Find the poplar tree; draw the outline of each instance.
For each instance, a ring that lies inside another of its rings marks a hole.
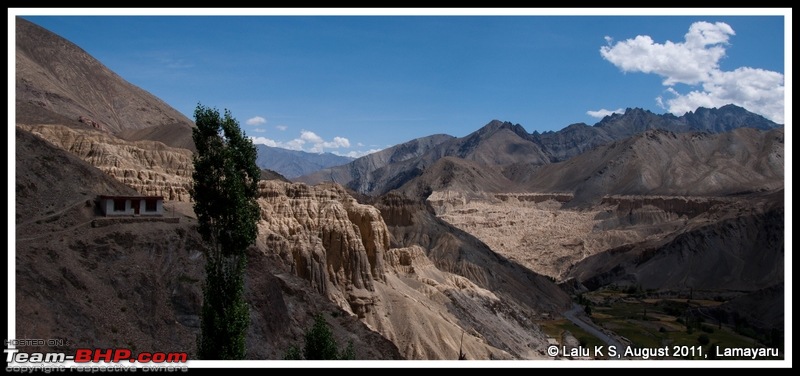
[[[194,115],[196,126],[193,130],[193,139],[197,152],[193,157],[193,185],[190,192],[198,222],[198,229],[205,243],[205,278],[201,316],[201,332],[197,341],[199,359],[243,359],[246,354],[246,332],[249,325],[249,309],[244,297],[244,285],[247,248],[255,242],[260,211],[256,199],[257,187],[260,171],[256,164],[257,152],[252,142],[241,130],[238,122],[226,108],[221,117],[218,110],[197,104]]]

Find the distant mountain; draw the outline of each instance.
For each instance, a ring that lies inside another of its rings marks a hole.
[[[379,195],[400,187],[419,176],[428,168],[444,157],[455,157],[473,161],[495,171],[502,171],[506,178],[516,183],[528,184],[533,177],[533,172],[546,165],[563,161],[604,145],[636,135],[649,130],[665,130],[676,133],[695,132],[718,133],[745,127],[764,130],[780,128],[780,125],[732,104],[716,109],[702,108],[679,117],[670,114],[658,115],[642,109],[628,109],[625,113],[608,116],[592,127],[581,123],[571,125],[557,132],[527,133],[521,125],[494,120],[478,130],[462,138],[439,138],[442,142],[430,146],[413,157],[378,165],[356,161],[328,172],[330,177],[320,173],[302,177],[296,180],[311,183],[317,183],[339,177],[336,173],[349,172],[344,179],[335,181],[363,194]],[[406,144],[414,144],[417,139]]]
[[[566,161],[543,166],[531,174],[530,182],[525,185],[525,191],[558,192],[573,192],[579,201],[597,199],[607,194],[640,195],[685,195],[698,196],[748,193],[758,190],[770,190],[782,187],[784,178],[784,131],[780,129],[761,131],[749,128],[740,128],[729,132],[716,134],[702,133],[675,133],[663,130],[650,130],[626,139],[596,148]]]
[[[684,289],[728,291],[753,291],[783,283],[785,252],[784,193],[782,189],[774,192],[739,201],[734,205],[718,205],[700,213],[696,219],[687,221],[686,226],[668,236],[652,238],[638,243],[629,244],[587,257],[573,265],[566,276],[582,281],[590,289],[609,284],[640,286],[644,289]],[[741,313],[757,311],[749,309]]]
[[[694,112],[688,112],[682,116],[678,117],[668,113],[660,115],[638,108],[628,108],[624,114],[613,114],[604,118],[593,126],[581,123],[575,124],[556,132],[534,133],[532,139],[541,145],[551,158],[552,162],[562,161],[598,146],[622,139],[653,129],[662,129],[678,133],[693,132],[721,133],[744,127],[766,130],[778,128],[782,126],[759,115],[750,112],[740,107],[730,104],[718,108],[710,109],[701,107]]]
[[[77,127],[90,127],[121,136],[130,135],[135,139],[150,139],[163,142],[171,146],[193,149],[191,138],[192,121],[155,96],[128,82],[110,70],[79,47],[57,35],[22,18],[16,17],[16,111],[17,123],[30,124],[50,124],[57,123]],[[157,128],[157,131],[139,132],[148,128]]]
[[[399,190],[408,197],[428,197],[433,191],[444,190],[451,190],[469,194],[495,193],[512,191],[515,184],[505,177],[500,171],[489,168],[482,164],[469,160],[448,156],[438,160],[420,175],[403,185]]]
[[[289,179],[324,169],[329,167],[343,165],[354,160],[352,157],[339,156],[331,153],[312,153],[267,146],[262,144],[256,144],[257,156],[256,163],[260,168],[272,170],[280,174]]]
[[[406,161],[413,160],[446,141],[453,140],[453,136],[438,134],[412,140],[357,159],[345,165],[329,168],[295,179],[297,181],[312,184],[324,182],[334,182],[350,188],[361,193],[367,193],[374,190],[374,181],[380,181],[383,176],[397,177],[391,168],[388,172],[382,169],[387,166],[401,164]],[[399,179],[404,182],[409,179]],[[397,167],[403,170],[404,167]]]

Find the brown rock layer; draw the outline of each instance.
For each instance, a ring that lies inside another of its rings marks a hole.
[[[318,291],[327,295],[346,309],[353,304],[361,311],[368,310],[369,297],[374,290],[373,281],[383,279],[383,255],[389,244],[388,231],[375,207],[359,204],[338,185],[330,185],[310,187],[303,184],[293,184],[276,181],[260,181],[258,203],[261,207],[260,238],[264,239],[266,248],[278,254],[297,275],[309,280]]]
[[[191,185],[193,168],[192,154],[189,150],[170,147],[155,141],[141,141],[129,142],[99,131],[75,129],[60,125],[17,125],[22,129],[26,130],[75,155],[121,182],[135,189],[141,194],[163,196],[166,200],[190,201],[189,190]]]

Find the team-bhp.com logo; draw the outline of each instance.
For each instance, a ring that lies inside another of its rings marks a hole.
[[[35,371],[54,372],[64,371],[68,369],[73,370],[90,372],[107,371],[135,371],[139,370],[146,371],[185,371],[189,369],[185,364],[189,358],[186,352],[142,352],[134,354],[130,349],[121,348],[95,349],[81,348],[76,350],[74,356],[59,352],[39,353],[21,352],[17,349],[5,349],[7,366],[6,372],[31,372]],[[65,366],[69,362],[74,363],[74,366]]]

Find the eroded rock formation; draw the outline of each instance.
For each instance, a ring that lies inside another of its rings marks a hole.
[[[267,249],[277,253],[296,274],[310,281],[316,289],[352,312],[369,310],[370,295],[374,292],[373,280],[383,280],[383,255],[389,244],[388,231],[376,208],[359,204],[338,185],[325,185],[310,187],[304,184],[293,184],[275,181],[260,181],[258,201],[261,207],[260,235]]]
[[[420,245],[390,248],[395,243],[380,211],[373,206],[360,204],[339,185],[329,184],[313,186],[275,181],[260,181],[258,201],[261,207],[262,220],[259,225],[258,248],[282,261],[287,271],[303,278],[314,288],[396,344],[404,356],[414,359],[457,359],[459,347],[472,359],[541,358],[547,340],[535,322],[542,314],[532,305],[522,304],[503,295],[497,295],[485,287],[487,271],[483,269],[461,275],[452,273],[465,268],[429,259],[427,248]]]
[[[170,147],[158,142],[145,140],[132,142],[123,140],[103,132],[71,128],[60,125],[17,125],[22,129],[29,131],[56,146],[72,153],[123,183],[134,188],[141,194],[163,196],[166,200],[190,201],[189,190],[191,185],[193,168],[192,154],[189,150]]]

